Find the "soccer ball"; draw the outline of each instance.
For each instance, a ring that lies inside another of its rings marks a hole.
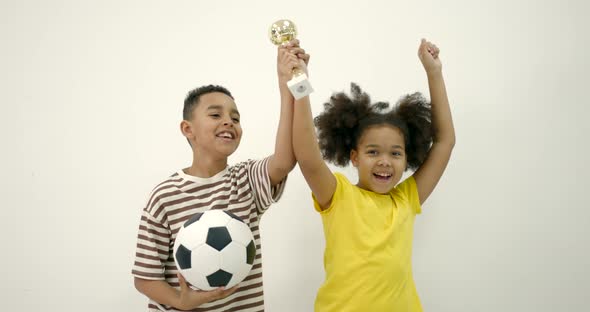
[[[229,212],[221,210],[209,210],[203,213],[198,213],[191,217],[180,229],[175,241],[173,251],[175,263],[182,276],[193,286],[201,290],[212,290],[218,287],[230,288],[243,280],[251,270],[256,253],[253,235],[249,227],[237,216]]]

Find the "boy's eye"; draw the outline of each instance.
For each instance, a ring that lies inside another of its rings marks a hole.
[[[372,155],[376,155],[379,153],[375,150],[370,150],[366,152],[368,153],[366,154]]]
[[[233,121],[237,123],[241,122],[240,121],[239,118],[233,118]]]
[[[216,118],[220,117],[220,114],[214,113],[215,114],[210,114],[211,117],[216,117]]]

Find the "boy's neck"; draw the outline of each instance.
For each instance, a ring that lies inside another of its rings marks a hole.
[[[185,172],[190,175],[202,178],[208,178],[213,176],[220,172],[227,167],[227,158],[215,159],[203,157],[202,155],[194,155],[193,160],[191,167],[187,168]]]

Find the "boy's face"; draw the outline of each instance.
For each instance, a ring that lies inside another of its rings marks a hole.
[[[387,125],[381,125],[368,128],[363,133],[357,145],[357,149],[351,151],[351,161],[358,171],[359,179],[358,186],[364,189],[383,194],[390,192],[400,180],[403,173],[407,166],[407,158],[405,152],[405,144],[402,132],[397,128]]]
[[[240,116],[235,103],[232,98],[223,93],[217,92],[212,92],[201,96],[197,105],[193,110],[191,120],[183,121],[182,131],[191,143],[193,150],[209,154],[214,157],[227,157],[233,153],[239,145],[241,139],[242,133],[240,122]]]

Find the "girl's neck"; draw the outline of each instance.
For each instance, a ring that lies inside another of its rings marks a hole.
[[[393,188],[389,190],[385,193],[380,193],[376,192],[373,190],[369,188],[362,185],[359,181],[355,186],[360,189],[380,195],[390,195],[390,194],[393,189]]]

